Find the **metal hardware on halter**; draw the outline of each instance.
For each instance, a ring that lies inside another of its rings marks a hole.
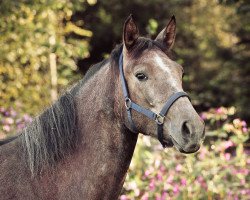
[[[162,125],[164,122],[165,116],[163,116],[160,114],[156,114],[155,116],[155,120],[158,125]]]
[[[125,100],[125,104],[126,110],[132,109],[131,108],[131,106],[132,102],[130,98],[126,97]]]

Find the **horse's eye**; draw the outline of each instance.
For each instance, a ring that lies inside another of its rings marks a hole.
[[[138,73],[135,75],[139,81],[143,81],[148,79],[148,78],[145,74],[141,73]]]

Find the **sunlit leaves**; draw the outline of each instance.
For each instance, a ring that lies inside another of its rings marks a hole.
[[[155,35],[158,28],[158,22],[154,19],[149,19],[148,23],[147,30],[150,35]]]
[[[55,53],[56,57],[57,70],[58,74],[58,83],[59,89],[68,84],[70,80],[76,79],[75,72],[77,68],[76,62],[78,58],[83,58],[88,56],[88,41],[84,38],[91,37],[92,33],[85,29],[81,28],[70,22],[73,13],[78,9],[83,9],[81,1],[57,0],[52,1],[48,0],[18,1],[11,1],[3,0],[0,4],[0,33],[0,76],[1,82],[0,86],[1,92],[0,105],[11,105],[15,102],[19,102],[23,104],[23,109],[27,112],[33,113],[39,110],[50,102],[50,98],[49,94],[51,86],[50,80],[49,57],[49,53]],[[73,33],[79,37],[75,39],[69,35]]]

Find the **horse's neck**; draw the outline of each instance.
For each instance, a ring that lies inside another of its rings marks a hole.
[[[34,199],[89,199],[93,200],[106,199],[117,199],[123,184],[124,179],[131,160],[137,139],[137,135],[130,132],[124,127],[121,119],[114,112],[114,108],[118,108],[114,96],[119,90],[115,88],[115,78],[110,66],[108,65],[103,67],[84,83],[78,94],[75,94],[74,99],[76,103],[78,131],[81,140],[77,142],[77,146],[71,154],[64,155],[63,160],[59,160],[56,166],[45,171],[39,175],[32,177],[24,159],[21,139],[16,140],[16,142],[9,143],[4,147],[0,148],[0,170],[4,173],[0,173],[0,180],[4,183],[0,185],[0,193],[3,199],[25,199],[29,200]]]
[[[115,114],[114,109],[117,105],[115,101],[115,92],[116,90],[114,74],[108,62],[105,67],[103,67],[85,83],[83,87],[79,92],[76,98],[77,105],[79,134],[81,134],[81,142],[79,162],[85,172],[82,172],[84,180],[83,184],[88,188],[88,194],[92,195],[91,199],[95,199],[92,194],[97,194],[96,198],[102,198],[108,194],[114,196],[107,196],[108,199],[115,199],[119,193],[132,157],[137,139],[137,135],[130,132],[125,128],[120,118]]]

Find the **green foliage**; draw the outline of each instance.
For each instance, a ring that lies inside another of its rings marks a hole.
[[[157,199],[155,200],[178,199],[238,199],[247,200],[250,196],[250,172],[249,167],[250,161],[248,145],[247,141],[250,137],[250,131],[247,127],[246,122],[239,119],[234,119],[235,113],[235,108],[226,108],[222,107],[217,109],[212,109],[208,112],[204,112],[201,116],[205,119],[209,128],[207,131],[207,138],[205,143],[197,153],[190,155],[184,155],[172,149],[168,149],[163,152],[159,144],[144,136],[140,137],[124,187],[120,200],[140,199],[145,200]]]
[[[88,56],[88,41],[81,37],[89,37],[93,34],[89,31],[81,28],[70,22],[73,12],[80,9],[84,9],[81,5],[82,1],[57,0],[49,1],[51,0],[13,1],[4,0],[0,2],[0,30],[1,34],[0,39],[0,83],[0,105],[10,106],[15,103],[22,104],[24,112],[35,113],[45,105],[51,102],[50,97],[51,82],[50,71],[50,62],[49,57],[53,52],[56,56],[56,61],[58,77],[58,85],[59,89],[78,77],[75,72],[77,68],[76,59],[80,57],[84,57]],[[77,35],[79,39],[72,38],[72,34]]]
[[[157,33],[158,23],[155,19],[149,19],[148,23],[147,30],[150,35],[153,35]]]
[[[226,1],[189,0],[185,1],[173,0],[158,0],[154,1],[150,0],[141,0],[121,2],[111,0],[103,0],[97,2],[96,6],[86,6],[86,10],[82,12],[81,18],[89,23],[85,24],[93,33],[93,37],[90,43],[91,47],[90,58],[85,60],[83,66],[92,64],[111,51],[115,44],[121,42],[122,30],[123,23],[126,17],[131,13],[134,15],[142,35],[154,38],[166,25],[170,17],[174,14],[177,20],[177,36],[174,50],[176,53],[176,60],[182,64],[185,70],[186,76],[184,80],[184,88],[191,93],[195,104],[200,110],[204,110],[210,107],[229,106],[237,106],[238,114],[248,120],[250,115],[248,107],[250,78],[249,49],[249,22],[250,18],[249,13],[249,2],[245,1]],[[84,15],[86,11],[88,14]]]

